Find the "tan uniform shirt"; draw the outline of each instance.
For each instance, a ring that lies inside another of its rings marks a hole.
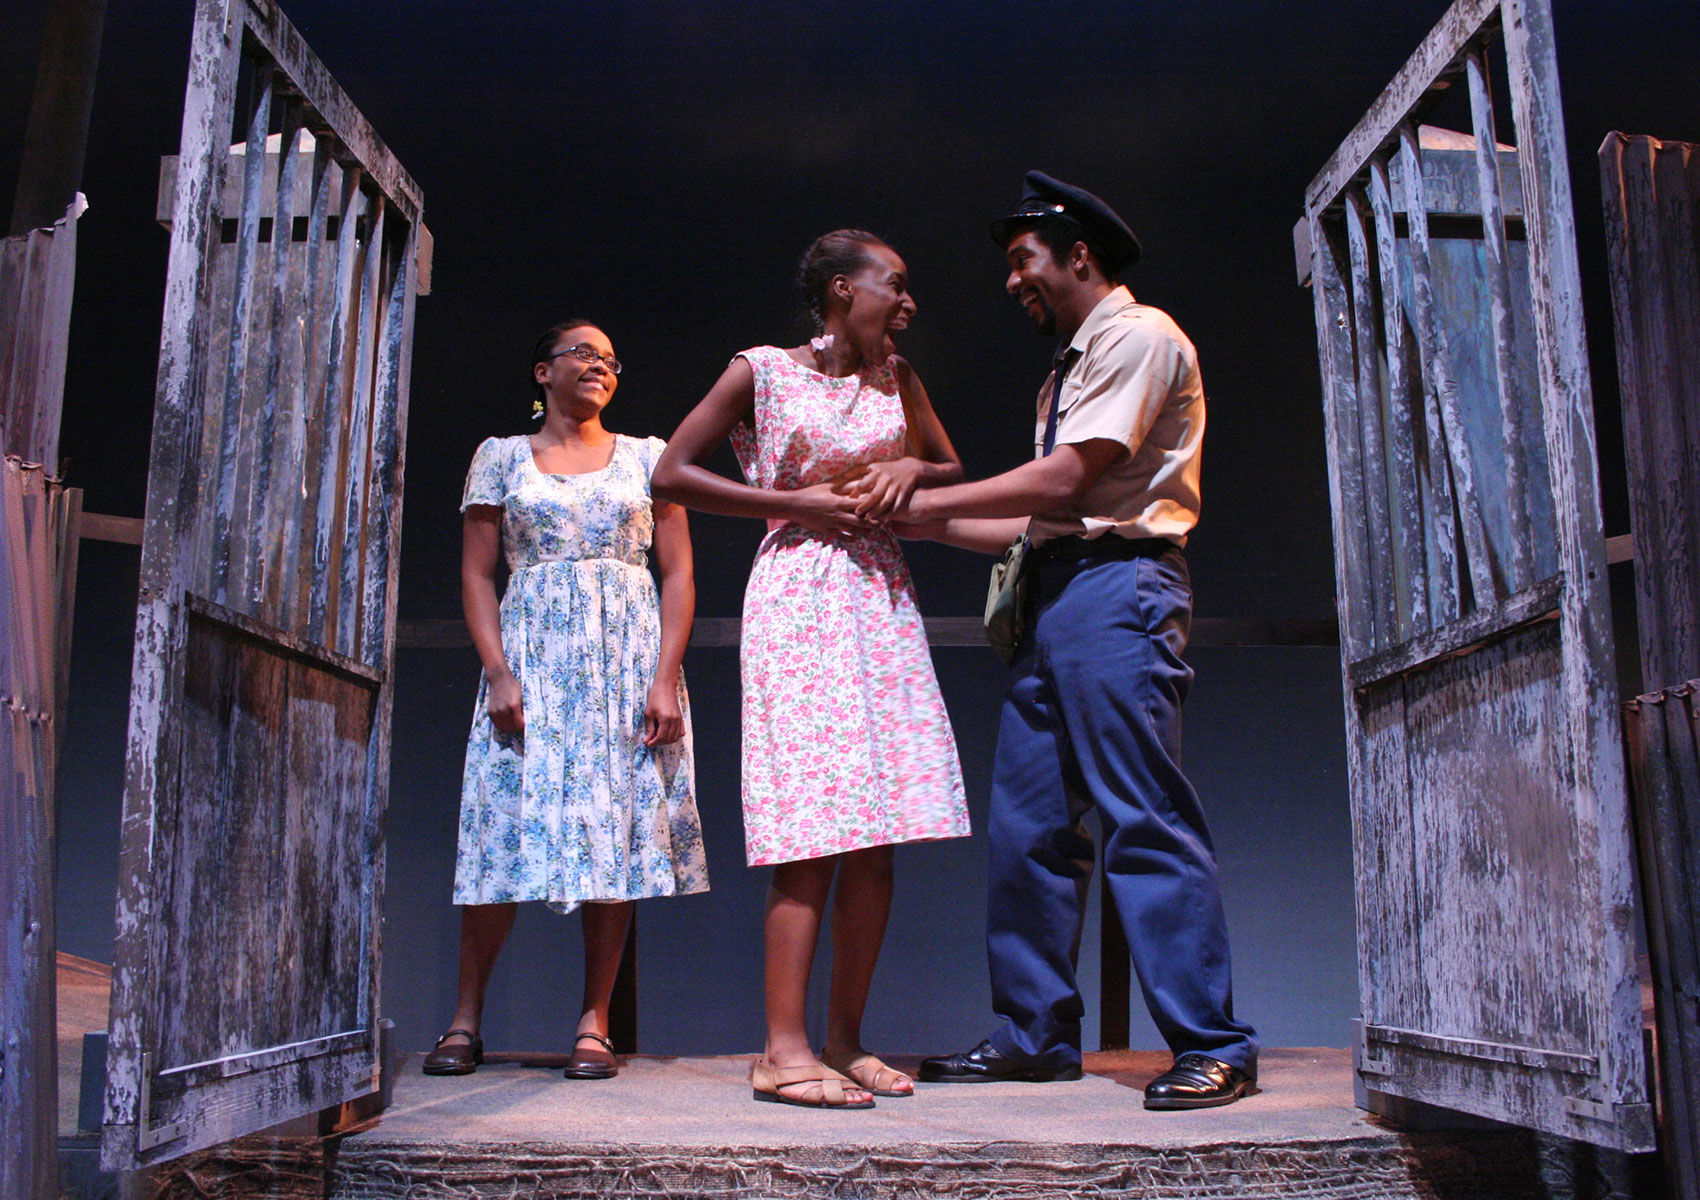
[[[1125,287],[1117,287],[1093,309],[1068,346],[1074,361],[1064,378],[1059,407],[1057,446],[1107,438],[1125,447],[1083,495],[1067,507],[1033,516],[1028,533],[1036,544],[1067,534],[1093,538],[1109,534],[1132,538],[1164,537],[1183,546],[1200,513],[1200,452],[1205,423],[1205,401],[1195,348],[1166,312],[1136,302]],[[1039,394],[1034,456],[1041,454],[1055,376],[1053,371]]]

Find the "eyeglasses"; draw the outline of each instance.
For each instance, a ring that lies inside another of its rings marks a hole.
[[[570,355],[585,363],[602,362],[614,375],[620,375],[623,365],[614,357],[601,355],[595,348],[586,343],[581,343],[549,355],[549,360],[566,355]]]

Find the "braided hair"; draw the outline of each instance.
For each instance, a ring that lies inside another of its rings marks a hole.
[[[861,229],[839,229],[823,235],[814,241],[800,259],[797,272],[797,283],[803,295],[806,316],[817,331],[823,330],[830,286],[833,279],[841,275],[853,275],[874,260],[869,252],[871,247],[889,247],[885,241],[876,235]]]

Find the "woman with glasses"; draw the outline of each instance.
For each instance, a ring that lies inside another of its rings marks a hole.
[[[965,835],[969,831],[959,762],[909,575],[896,539],[878,521],[905,505],[915,488],[956,481],[963,470],[915,372],[894,353],[893,339],[915,313],[903,260],[877,236],[841,229],[817,239],[801,260],[798,278],[819,336],[795,348],[759,347],[741,352],[679,428],[654,475],[657,495],[706,511],[767,519],[769,531],[756,555],[746,592],[741,641],[743,700],[743,805],[748,863],[774,866],[765,922],[767,1040],[750,1074],[756,1100],[812,1107],[870,1108],[873,1096],[909,1097],[914,1083],[861,1047],[861,1023],[892,900],[893,845]],[[833,949],[825,1044],[817,1057],[804,1029],[806,987],[830,893]],[[748,483],[724,479],[701,465],[729,437]]]
[[[486,440],[475,453],[463,496],[462,594],[465,617],[484,669],[466,756],[454,896],[462,914],[458,1005],[450,1029],[424,1061],[426,1074],[470,1074],[482,1059],[480,1021],[486,984],[521,901],[541,900],[560,913],[581,909],[586,964],[583,1003],[566,1076],[579,1079],[611,1078],[618,1068],[608,1036],[609,1003],[636,898],[697,893],[708,886],[694,787],[690,723],[681,665],[695,610],[693,563],[685,510],[650,498],[650,475],[665,443],[609,432],[601,420],[622,371],[606,333],[586,320],[553,326],[537,343],[531,359],[538,433]],[[505,557],[509,580],[498,602],[497,562]],[[660,579],[659,590],[647,566],[652,546]]]

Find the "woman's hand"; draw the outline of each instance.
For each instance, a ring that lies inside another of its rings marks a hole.
[[[865,519],[879,521],[904,508],[925,474],[926,464],[919,458],[907,457],[868,464],[852,477],[838,483],[840,490],[857,500],[856,513]]]
[[[509,734],[523,734],[525,722],[521,687],[518,681],[511,672],[503,672],[497,676],[488,679],[487,710],[493,724],[498,731]]]
[[[838,492],[841,483],[824,483],[783,493],[792,509],[787,519],[810,531],[832,539],[845,538],[869,529],[871,524],[857,515],[858,498]]]
[[[650,747],[677,742],[683,738],[685,731],[685,721],[678,701],[676,685],[668,686],[657,680],[648,691],[645,708],[643,743]]]

